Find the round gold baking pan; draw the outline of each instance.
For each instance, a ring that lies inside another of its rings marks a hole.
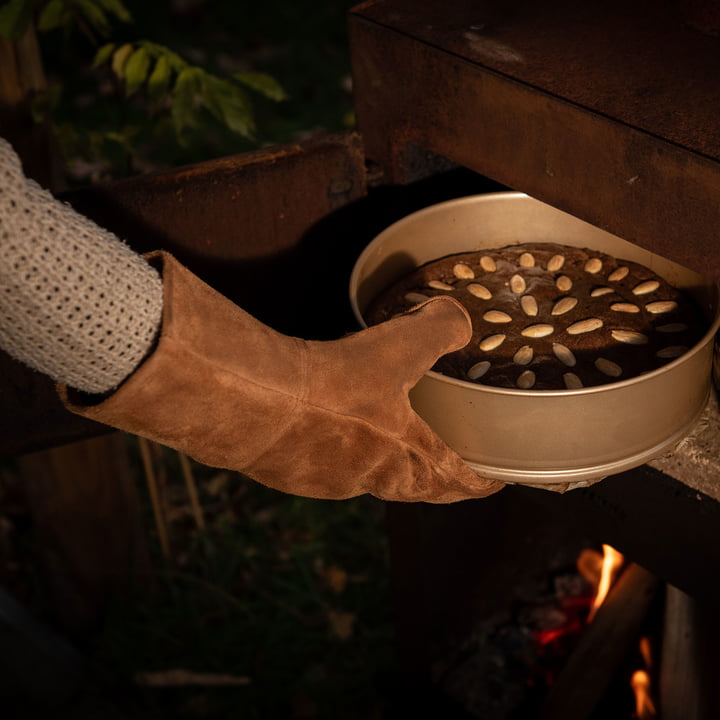
[[[357,320],[365,327],[363,312],[373,298],[394,281],[421,264],[449,254],[530,242],[547,242],[589,248],[642,264],[695,298],[708,317],[708,330],[701,341],[680,357],[658,369],[627,380],[575,390],[525,390],[490,387],[454,379],[429,370],[410,394],[414,409],[480,475],[508,482],[534,484],[581,483],[627,470],[668,452],[689,432],[704,409],[710,393],[713,341],[719,325],[717,284],[688,269],[518,192],[507,192],[466,197],[425,208],[388,227],[371,242],[357,260],[350,279],[350,298]]]

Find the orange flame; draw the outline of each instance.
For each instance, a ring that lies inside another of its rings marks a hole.
[[[650,641],[648,637],[644,636],[640,639],[639,646],[639,650],[645,666],[648,670],[652,668],[652,655]]]
[[[635,694],[635,716],[640,720],[650,720],[656,717],[656,710],[650,694],[650,679],[648,673],[643,670],[636,670],[633,674],[631,680],[631,686]]]
[[[615,578],[617,573],[624,561],[624,556],[609,545],[603,543],[603,557],[599,583],[595,597],[588,617],[588,621],[592,620],[596,612],[605,599]]]

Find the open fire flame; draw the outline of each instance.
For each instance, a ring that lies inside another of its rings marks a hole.
[[[639,720],[653,720],[657,716],[655,707],[650,690],[651,685],[649,671],[652,662],[649,639],[644,637],[640,641],[640,653],[643,660],[644,668],[639,668],[633,673],[630,682],[635,698],[635,717]],[[624,562],[624,556],[608,544],[603,544],[603,553],[596,593],[588,617],[588,623],[592,620],[606,598]]]
[[[543,647],[558,646],[570,636],[576,635],[592,622],[597,612],[603,604],[625,562],[624,556],[610,545],[602,544],[602,554],[595,550],[587,550],[582,552],[577,562],[579,572],[595,589],[593,596],[581,598],[563,598],[562,607],[568,620],[559,627],[541,629],[536,634],[536,638]],[[651,662],[650,644],[648,638],[642,638],[639,648],[643,667],[638,668],[632,675],[630,682],[635,698],[635,710],[633,717],[639,720],[654,720],[658,715],[652,698],[650,676]]]
[[[595,597],[592,604],[588,618],[588,622],[592,621],[595,614],[604,601],[624,561],[624,556],[608,544],[603,544],[603,553],[599,580]]]
[[[652,659],[649,639],[643,636],[640,641],[640,653],[643,659],[644,669],[639,669],[634,672],[631,678],[630,684],[635,696],[635,716],[640,720],[651,720],[657,717],[657,713],[650,690],[650,676],[648,671],[651,667]]]
[[[650,692],[650,678],[648,673],[644,670],[638,669],[633,674],[631,680],[631,686],[635,695],[635,716],[640,720],[650,720],[656,717],[656,710]]]

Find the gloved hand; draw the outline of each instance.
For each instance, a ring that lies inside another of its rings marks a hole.
[[[490,495],[503,484],[478,477],[410,408],[408,392],[441,355],[464,346],[472,336],[467,312],[451,298],[436,298],[395,319],[335,341],[312,342],[283,335],[262,324],[200,280],[167,253],[156,253],[154,260],[162,265],[164,305],[161,335],[155,350],[113,394],[95,404],[62,386],[58,389],[67,407],[75,413],[175,448],[207,465],[241,471],[258,481],[283,492],[317,498],[343,499],[366,493],[388,500],[444,503]]]

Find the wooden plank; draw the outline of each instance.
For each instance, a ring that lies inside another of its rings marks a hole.
[[[96,630],[109,603],[120,597],[132,584],[149,572],[150,563],[145,533],[140,521],[140,503],[137,493],[137,479],[129,464],[126,435],[112,433],[105,436],[25,455],[17,461],[32,514],[34,541],[34,559],[47,601],[48,610],[56,624],[75,637]]]
[[[698,625],[695,621],[694,602],[689,596],[671,585],[666,585],[665,602],[659,677],[660,706],[664,717],[669,719],[678,718],[685,720],[702,720],[703,715],[701,709],[703,698],[701,691],[701,675],[698,665],[700,658],[698,651]]]
[[[543,720],[583,720],[591,716],[624,658],[639,638],[641,626],[647,615],[659,585],[658,579],[639,565],[630,563],[613,586],[591,623],[586,629],[549,692],[541,716]]]

